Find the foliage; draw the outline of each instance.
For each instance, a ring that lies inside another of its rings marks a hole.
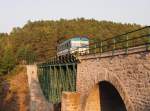
[[[29,49],[32,49],[27,46],[22,46],[20,47],[19,48],[16,55],[17,61],[19,64],[26,64],[33,63],[35,60],[36,54],[32,52],[35,52]]]
[[[88,36],[91,40],[103,40],[117,35],[126,32],[137,29],[141,27],[140,25],[132,24],[126,24],[116,23],[108,21],[99,21],[92,19],[86,20],[88,19],[81,18],[77,18],[79,19],[75,19],[69,20],[61,19],[57,21],[37,21],[33,22],[29,21],[21,28],[18,27],[14,28],[10,34],[2,34],[3,36],[8,35],[4,37],[1,37],[0,42],[0,59],[0,63],[5,65],[4,70],[8,69],[5,72],[9,71],[14,65],[14,57],[16,61],[17,59],[17,63],[21,63],[24,59],[27,59],[27,55],[30,55],[32,58],[32,60],[34,60],[36,55],[37,62],[41,62],[47,60],[52,56],[56,55],[56,47],[60,40],[64,40],[77,35],[82,36],[80,35]],[[7,51],[4,51],[4,47],[8,42],[9,40],[9,44],[11,44],[13,51],[9,52],[9,55],[6,56]],[[0,70],[3,70],[2,65],[0,65]],[[10,63],[10,60],[12,60],[12,63]],[[31,59],[31,58],[28,57],[28,59]],[[3,72],[5,71],[0,71]]]
[[[2,74],[9,73],[15,66],[15,61],[16,63],[15,58],[15,57],[11,48],[7,47],[4,52],[4,54],[1,61],[0,66],[1,66],[0,69],[0,73]]]
[[[0,33],[0,39],[3,37],[7,37],[9,35],[6,33]]]

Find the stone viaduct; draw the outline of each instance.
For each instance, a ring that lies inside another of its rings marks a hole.
[[[142,52],[138,53],[135,53],[127,55],[119,55],[107,57],[98,57],[98,55],[89,56],[89,55],[81,57],[80,58],[80,62],[77,66],[77,91],[80,95],[81,109],[84,111],[150,111],[150,53],[148,52]]]
[[[39,80],[38,82],[37,73],[37,67],[29,66],[28,65],[27,70],[31,95],[31,103],[38,107],[41,102],[44,104],[42,101],[46,101],[43,96],[40,102],[34,99],[39,95],[45,94],[45,97],[49,100],[59,96],[59,101],[55,102],[50,101],[55,104],[61,101],[61,107],[62,111],[150,111],[150,32],[150,26],[149,26],[133,31],[108,39],[98,42],[89,45],[88,53],[83,53],[82,50],[79,54],[77,49],[77,53],[71,54],[70,53],[62,56],[55,57],[40,67],[38,71],[43,73],[38,73]],[[46,109],[42,110],[46,111],[55,109],[51,103],[48,108],[48,104],[49,103],[45,102]],[[40,88],[39,87],[39,81],[40,82],[42,90],[36,90]],[[77,92],[61,92],[63,91],[76,91]],[[74,90],[69,90],[69,88],[73,86]],[[69,66],[72,62],[73,64],[71,68]],[[76,59],[68,59],[72,57]],[[62,89],[65,87],[67,89]],[[66,57],[66,59],[62,58]],[[36,97],[32,97],[33,95]],[[56,95],[49,95],[54,94]]]
[[[137,52],[139,53],[135,53],[126,55],[119,55],[103,57],[99,57],[102,56],[97,54],[95,55],[91,55],[83,56],[79,57],[80,61],[77,66],[77,73],[76,88],[77,92],[70,95],[69,94],[69,99],[73,98],[76,100],[68,100],[66,105],[66,101],[62,99],[62,107],[63,107],[62,111],[150,111],[150,52]],[[31,83],[32,80],[29,81],[30,85],[31,96],[34,95],[36,96],[38,91],[38,89],[35,93],[36,88],[39,89],[39,82],[35,85],[33,85],[33,83],[35,84],[35,79],[34,79],[32,84]],[[35,67],[29,66],[27,67],[28,73],[28,77],[31,79],[30,75],[33,75],[34,71],[36,73],[37,68]],[[46,104],[42,106],[47,108],[47,104],[46,99],[42,99],[42,104]],[[30,99],[34,98],[34,99],[30,101],[35,101],[35,99],[36,98],[40,99],[39,95],[42,96],[39,93],[38,97],[33,97]],[[74,105],[69,108],[64,110],[65,107],[69,107],[68,104]],[[41,106],[38,101],[37,103],[37,107]],[[65,100],[67,96],[65,94]],[[76,107],[80,107],[81,108],[76,108]],[[62,95],[63,99],[64,95]],[[79,100],[76,99],[77,98],[79,98]],[[38,109],[40,108],[36,108],[34,109]],[[49,106],[52,107],[52,105]],[[54,108],[49,108],[52,109]],[[54,110],[49,110],[52,111]]]

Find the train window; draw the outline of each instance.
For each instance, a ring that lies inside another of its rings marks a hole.
[[[67,44],[67,48],[69,49],[69,41]]]
[[[71,46],[71,42],[69,40],[69,49]]]
[[[64,44],[64,51],[66,48],[66,44]]]
[[[66,49],[66,43],[64,46],[64,49]]]
[[[88,39],[84,38],[86,39],[78,37],[77,37],[75,38],[73,38],[63,42],[64,43],[59,44],[58,49],[57,49],[59,53],[57,54],[60,55],[65,55],[68,50],[70,53],[70,50],[75,49],[79,47],[85,48],[89,48],[88,44],[89,46],[89,42]]]
[[[88,46],[87,43],[81,43],[81,47],[87,47]]]

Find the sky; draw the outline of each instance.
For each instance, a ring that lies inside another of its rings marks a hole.
[[[34,21],[41,20],[58,20],[61,18],[70,19],[75,18],[79,18],[83,17],[87,19],[89,19],[93,18],[100,21],[103,20],[125,23],[135,23],[143,25],[150,25],[150,0],[0,0],[0,32],[7,32],[9,33],[12,29],[14,27],[22,27],[26,24],[28,20]]]

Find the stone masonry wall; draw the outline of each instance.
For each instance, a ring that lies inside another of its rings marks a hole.
[[[87,100],[87,98],[90,94],[90,90],[94,88],[99,82],[103,81],[107,81],[113,85],[116,88],[125,104],[128,111],[150,111],[150,53],[146,53],[143,52],[136,54],[125,55],[121,55],[112,57],[103,58],[85,59],[82,56],[81,62],[78,64],[77,69],[77,91],[80,93],[81,97],[81,102],[82,108],[84,108]]]
[[[87,99],[86,100],[85,109],[84,107],[85,111],[100,111],[100,100],[97,98],[101,98],[99,96],[99,88],[98,87],[100,86],[96,85],[90,92],[90,93]],[[83,109],[83,108],[82,107],[82,109]]]
[[[37,75],[37,66],[35,65],[28,65],[27,68],[28,81],[30,93],[30,111],[54,111],[53,106],[52,104],[48,103],[44,96],[40,87],[40,86]]]
[[[79,103],[80,99],[80,94],[75,92],[62,92],[61,108],[61,111],[80,111],[80,101]]]

